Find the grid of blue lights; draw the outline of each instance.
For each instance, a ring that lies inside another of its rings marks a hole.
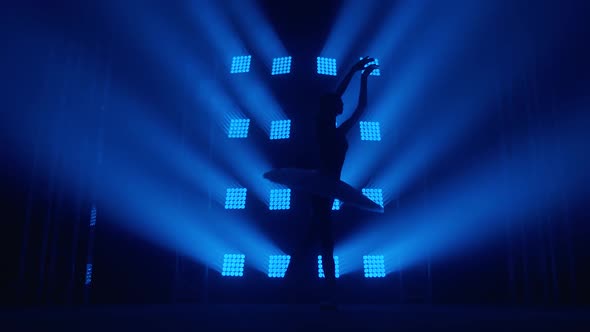
[[[224,257],[222,271],[222,276],[237,277],[242,277],[244,269],[245,255],[241,254],[224,254]]]
[[[272,189],[270,192],[270,196],[269,209],[272,210],[286,210],[290,209],[291,189]]]
[[[363,256],[364,274],[365,278],[381,278],[385,277],[385,272],[384,255],[367,255]]]
[[[93,266],[94,265],[90,263],[86,265],[85,281],[85,285],[90,285],[92,280]]]
[[[362,188],[362,193],[374,202],[378,204],[382,207],[383,207],[383,198],[382,189],[374,188]]]
[[[332,210],[340,210],[340,208],[342,204],[342,202],[340,200],[336,199],[334,199],[333,203]]]
[[[380,76],[380,70],[381,69],[377,68],[373,70],[370,75],[373,76]],[[376,58],[375,57],[374,61],[368,63],[365,67],[375,64],[375,65],[379,65],[378,59]],[[360,57],[361,61],[363,58],[364,57]]]
[[[226,193],[225,205],[225,209],[245,209],[246,204],[247,188],[227,188]]]
[[[228,132],[228,137],[231,138],[247,138],[249,129],[250,119],[231,119],[230,124],[230,126]]]
[[[223,256],[222,277],[244,277],[245,254],[226,254]],[[363,258],[364,278],[382,278],[386,277],[384,255],[365,255]],[[291,255],[270,255],[268,262],[268,278],[284,278],[290,265]],[[291,202],[291,188],[270,189],[269,210],[289,210]],[[225,209],[246,209],[247,188],[226,188]],[[229,138],[247,138],[251,120],[246,118],[233,118],[230,122],[227,134]],[[381,141],[380,123],[373,121],[359,121],[361,140],[366,141]],[[271,140],[289,139],[291,130],[291,119],[271,121],[270,136]],[[337,76],[337,60],[333,58],[317,57],[317,73],[321,75]],[[291,74],[292,56],[273,58],[271,75],[277,75]],[[232,57],[231,74],[250,72],[252,56],[247,55]],[[377,204],[384,206],[382,189],[374,188],[363,188],[362,193]],[[318,278],[325,278],[322,256],[318,254]],[[90,284],[92,277],[92,264],[86,264],[86,285]],[[340,278],[339,257],[334,256],[336,278]],[[331,210],[341,210],[342,202],[335,198]],[[93,205],[90,220],[91,227],[96,223],[96,209]],[[370,75],[380,76],[380,69],[375,69]],[[378,59],[366,65],[379,64]]]
[[[318,255],[318,274],[319,278],[325,278],[324,269],[323,271],[322,256],[320,255]],[[338,256],[334,256],[333,259],[334,259],[335,267],[335,274],[336,278],[339,278],[340,276],[339,265],[339,260]]]
[[[232,60],[231,71],[232,74],[239,73],[245,73],[250,71],[251,58],[250,54],[246,56],[234,56]]]
[[[337,76],[337,66],[335,58],[317,57],[317,73],[323,75]],[[251,55],[244,55],[240,56],[233,56],[230,73],[234,74],[239,73],[246,73],[250,71],[251,63]],[[292,58],[290,55],[285,57],[279,57],[273,59],[271,75],[289,74],[291,71]],[[381,76],[380,69],[376,68],[371,72],[370,76]],[[368,63],[365,67],[375,64],[379,66],[379,61],[376,57],[372,62]],[[364,59],[361,56],[360,59]]]
[[[271,140],[282,139],[290,139],[291,120],[276,120],[271,122],[270,138]]]
[[[361,140],[368,141],[381,141],[380,129],[380,125],[379,122],[360,121],[359,124],[360,124],[360,128]]]
[[[91,213],[90,218],[89,225],[90,227],[94,227],[96,225],[96,221],[97,213],[96,206],[94,205],[92,205]]]
[[[275,58],[273,58],[272,73],[270,74],[275,75],[286,74],[290,73],[292,59],[291,56]]]
[[[317,73],[323,75],[327,75],[336,76],[337,74],[336,63],[336,59],[333,58],[317,57]]]
[[[269,258],[268,277],[275,278],[282,278],[285,276],[291,257],[288,255],[271,255]]]

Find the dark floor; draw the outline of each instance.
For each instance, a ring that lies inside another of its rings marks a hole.
[[[389,306],[343,305],[336,311],[322,311],[319,306],[309,305],[151,305],[133,306],[129,305],[114,305],[110,306],[94,306],[79,308],[68,308],[5,310],[0,315],[1,324],[0,331],[99,331],[103,332],[130,331],[269,331],[277,332],[290,331],[344,330],[357,331],[572,331],[590,331],[590,309],[543,309],[415,306]]]

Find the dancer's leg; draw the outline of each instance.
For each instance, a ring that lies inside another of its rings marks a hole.
[[[284,280],[284,285],[287,294],[292,294],[287,298],[291,301],[295,300],[298,304],[307,301],[307,296],[309,289],[305,288],[310,282],[314,276],[314,258],[318,252],[312,252],[312,248],[315,248],[314,244],[317,240],[317,227],[314,222],[313,217],[314,211],[312,207],[310,218],[307,222],[301,222],[301,228],[296,233],[299,235],[295,245],[290,253],[291,257]]]
[[[326,198],[317,201],[316,212],[316,218],[315,222],[317,226],[320,243],[322,262],[326,284],[326,293],[327,300],[333,300],[335,295],[335,283],[336,279],[335,275],[334,248],[334,243],[332,231],[332,222],[331,218],[332,200]]]

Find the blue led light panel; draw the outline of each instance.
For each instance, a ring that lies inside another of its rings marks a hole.
[[[383,198],[382,189],[374,188],[362,188],[362,193],[374,202],[378,204],[382,207],[383,207]]]
[[[275,278],[282,278],[285,276],[291,257],[288,255],[270,255],[269,258],[268,277]]]
[[[291,189],[272,189],[270,192],[270,197],[269,210],[286,210],[290,209]]]
[[[93,264],[90,263],[86,265],[85,283],[85,285],[89,285],[91,283],[92,279],[93,268]]]
[[[336,76],[337,74],[336,63],[336,59],[333,58],[317,57],[317,73],[323,75],[327,75]]]
[[[227,188],[226,193],[225,205],[225,209],[245,209],[246,204],[247,188]]]
[[[247,138],[249,129],[250,119],[231,119],[228,135],[229,138]]]
[[[232,60],[231,70],[231,74],[240,73],[245,73],[250,71],[251,58],[250,54],[246,56],[234,56]]]
[[[381,69],[377,68],[371,72],[370,76],[380,76],[380,70]],[[369,66],[373,64],[379,65],[378,59],[376,58],[375,57],[374,61],[368,63],[365,67]],[[363,58],[364,57],[360,57],[361,61]]]
[[[242,277],[244,269],[245,255],[241,254],[224,254],[224,257],[222,271],[222,276],[238,277]]]
[[[370,256],[372,255],[363,256],[364,274],[365,278],[380,278],[385,277],[385,271],[384,256],[380,255]]]
[[[290,137],[291,124],[291,120],[277,120],[271,122],[270,138],[271,140],[282,139],[289,139]]]
[[[97,206],[93,205],[91,211],[89,226],[92,227],[94,227],[96,225],[96,221],[97,213],[96,207]]]
[[[380,125],[379,122],[360,121],[359,124],[360,124],[360,128],[361,140],[368,141],[381,141],[380,129]]]
[[[342,202],[340,200],[336,199],[334,199],[333,203],[332,210],[340,210],[340,208],[342,204]]]
[[[324,269],[323,271],[322,256],[320,255],[318,255],[318,274],[319,278],[325,278]],[[340,277],[339,270],[339,260],[338,256],[334,256],[333,259],[334,259],[335,267],[335,274],[336,278],[339,278]]]
[[[275,75],[286,74],[290,73],[292,60],[291,56],[287,56],[289,57],[284,57],[274,58],[273,60],[272,71],[272,75]]]

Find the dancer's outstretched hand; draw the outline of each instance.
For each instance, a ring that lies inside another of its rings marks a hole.
[[[352,68],[353,71],[360,71],[364,69],[366,65],[376,60],[367,56],[366,56],[354,65]]]
[[[379,66],[375,64],[373,64],[371,65],[366,67],[361,75],[365,78],[367,78],[375,69],[379,68]]]

